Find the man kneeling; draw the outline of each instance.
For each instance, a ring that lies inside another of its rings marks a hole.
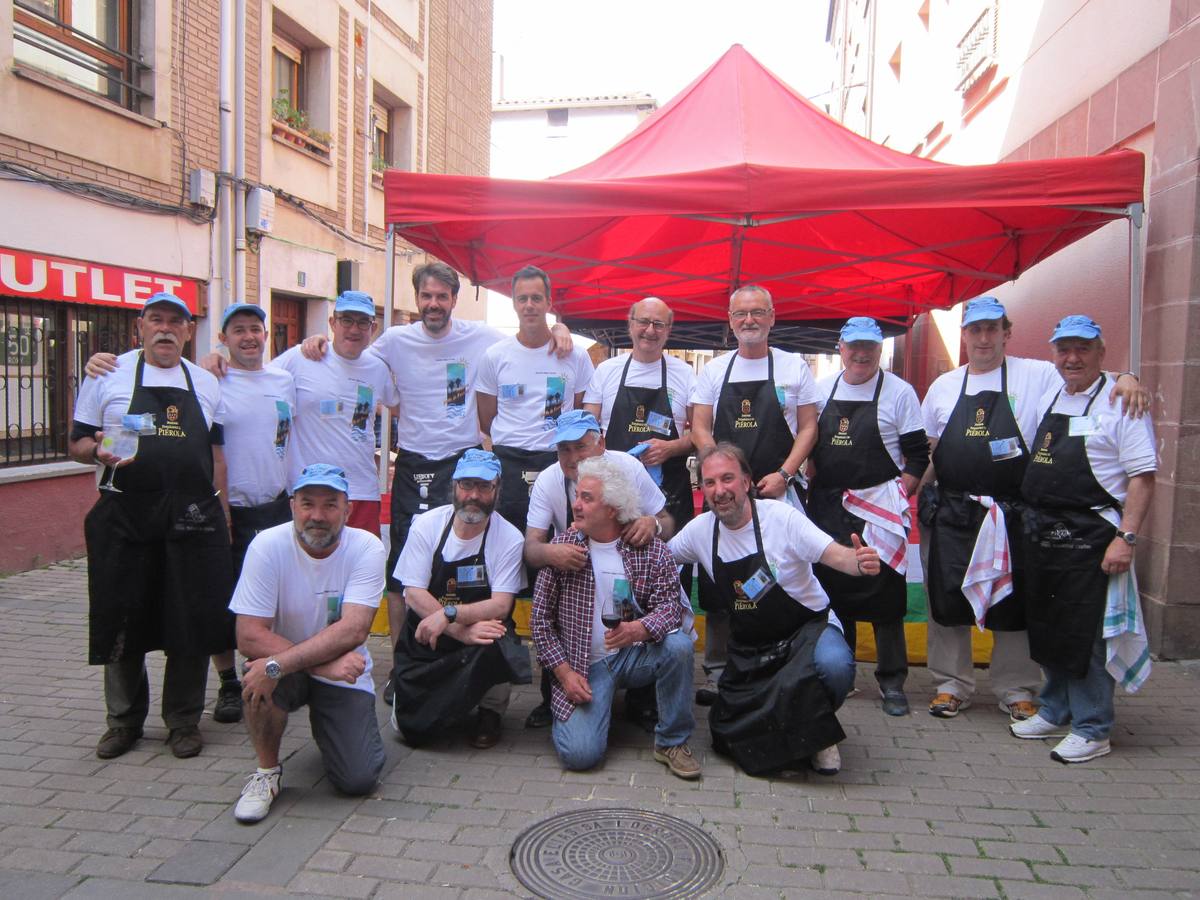
[[[623,526],[638,515],[639,497],[626,469],[598,456],[579,463],[573,529],[555,537],[553,543],[574,543],[586,551],[586,563],[578,572],[544,567],[537,577],[530,626],[539,661],[556,676],[552,686],[553,740],[560,759],[568,769],[581,770],[596,766],[605,756],[613,695],[617,689],[655,684],[659,710],[654,756],[680,778],[696,778],[702,773],[687,744],[694,725],[691,700],[693,673],[693,644],[683,627],[683,611],[677,569],[667,546],[656,537],[642,548],[633,548],[621,538]]]
[[[374,789],[386,758],[376,718],[371,657],[364,643],[384,589],[385,552],[379,538],[364,530],[344,527],[351,511],[344,469],[316,463],[305,468],[294,486],[291,501],[293,521],[263,531],[252,540],[230,608],[237,616],[237,647],[247,659],[242,683],[246,725],[260,766],[250,777],[234,810],[238,822],[251,823],[263,820],[280,788],[280,742],[290,713],[307,704],[311,729],[331,783],[345,794],[362,795]]]
[[[392,724],[410,745],[417,745],[467,717],[478,706],[470,739],[472,746],[485,749],[497,744],[512,685],[531,683],[529,654],[516,635],[511,615],[516,594],[525,584],[521,533],[496,512],[501,466],[498,458],[490,451],[466,449],[453,472],[453,503],[416,516],[393,577],[403,584],[407,614],[395,646],[393,670],[394,694]]]

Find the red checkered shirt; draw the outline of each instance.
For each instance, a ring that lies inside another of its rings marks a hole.
[[[595,594],[595,581],[589,553],[586,565],[579,571],[564,571],[546,567],[539,572],[535,585],[530,626],[538,658],[544,668],[551,669],[567,661],[573,670],[586,677],[589,667]],[[682,612],[677,564],[666,544],[655,537],[643,548],[634,548],[619,539],[617,549],[630,579],[634,598],[645,614],[640,620],[655,644],[682,626]],[[552,683],[551,707],[555,718],[561,721],[569,718],[575,707],[555,679]],[[581,532],[571,530],[555,537],[551,543],[575,543],[588,550],[588,538]]]

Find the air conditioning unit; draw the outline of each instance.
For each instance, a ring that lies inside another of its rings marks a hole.
[[[267,188],[255,187],[246,194],[246,229],[250,232],[260,234],[268,234],[272,232],[275,214],[275,194]]]

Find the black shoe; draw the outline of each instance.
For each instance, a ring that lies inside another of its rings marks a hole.
[[[97,745],[96,754],[99,759],[112,759],[121,756],[130,750],[143,735],[143,729],[139,727],[117,727],[107,729]]]
[[[170,729],[166,742],[175,757],[181,759],[191,758],[199,755],[203,747],[203,739],[197,726],[192,725],[178,728]]]
[[[715,704],[718,697],[717,691],[706,687],[696,690],[695,703],[700,706],[709,707]]]
[[[909,715],[910,711],[909,703],[905,694],[902,690],[889,690],[885,691],[881,690],[881,703],[883,711],[888,715],[897,717]]]
[[[525,721],[524,726],[529,729],[542,728],[550,726],[553,720],[553,716],[549,704],[543,703],[537,706],[530,712]]]
[[[487,749],[496,745],[500,739],[501,731],[501,718],[499,714],[492,710],[480,708],[478,713],[475,725],[469,742],[473,748]]]
[[[627,694],[625,709],[625,716],[627,720],[637,725],[648,733],[654,732],[659,717],[656,705],[641,705],[637,703],[631,703]]]
[[[395,690],[394,677],[390,674],[383,690],[383,699],[386,705],[390,707],[394,705],[394,700]]]
[[[222,683],[219,689],[217,699],[213,709],[212,716],[213,720],[219,723],[227,724],[241,722],[243,714],[242,686],[238,681],[227,683]]]

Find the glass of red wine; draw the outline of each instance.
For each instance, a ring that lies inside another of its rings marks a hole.
[[[608,597],[605,601],[601,611],[601,620],[606,629],[615,629],[623,620],[622,611],[618,609],[612,598]]]

